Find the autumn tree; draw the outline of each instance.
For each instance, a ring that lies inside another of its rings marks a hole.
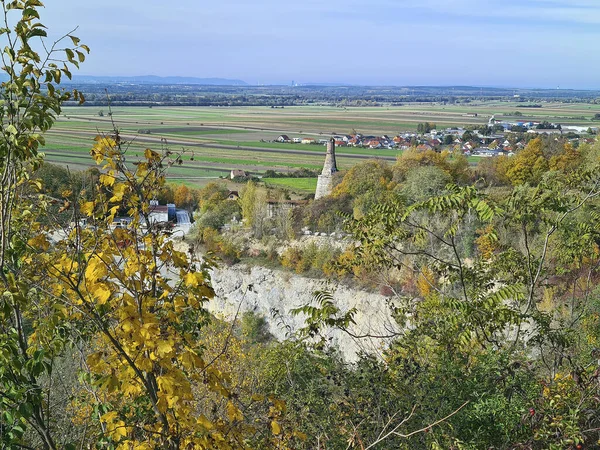
[[[536,138],[528,143],[526,147],[511,158],[510,163],[506,171],[506,177],[513,185],[517,185],[526,183],[535,184],[539,183],[542,177],[547,171],[549,167],[548,162],[543,152],[543,144],[541,138]]]
[[[370,160],[355,165],[345,174],[341,182],[334,189],[332,194],[335,198],[346,194],[355,198],[369,191],[379,191],[387,189],[387,185],[391,182],[392,176],[392,170],[386,162],[379,160]]]
[[[63,77],[71,77],[70,70],[83,62],[89,49],[70,33],[55,42],[48,42],[44,25],[40,21],[39,9],[44,5],[38,0],[25,0],[7,1],[1,0],[3,16],[0,36],[4,43],[2,53],[2,70],[6,78],[0,86],[0,117],[2,121],[0,149],[0,282],[2,293],[0,300],[0,446],[12,448],[20,445],[27,428],[35,435],[38,448],[53,449],[59,445],[51,419],[52,413],[50,405],[45,401],[46,392],[41,379],[51,372],[53,359],[60,351],[65,342],[59,337],[54,313],[39,304],[40,294],[30,285],[30,277],[36,270],[29,266],[25,255],[28,234],[34,231],[36,226],[32,221],[41,205],[35,204],[39,198],[26,196],[27,189],[38,189],[40,185],[28,179],[30,171],[38,167],[41,160],[38,150],[45,143],[43,133],[51,128],[61,111],[61,105],[68,99],[84,101],[79,91],[69,92],[58,88]],[[43,328],[42,323],[48,328],[50,337],[36,340],[31,338],[31,327],[36,324]]]
[[[393,172],[394,180],[401,182],[405,180],[409,172],[417,167],[430,166],[435,166],[447,173],[456,182],[462,183],[469,179],[469,165],[465,156],[459,154],[455,155],[445,151],[439,153],[432,150],[419,151],[415,148],[411,148],[400,155],[393,167]]]
[[[155,225],[150,217],[150,201],[156,197],[165,182],[165,170],[181,157],[146,150],[143,159],[130,166],[119,135],[99,137],[91,155],[102,167],[103,172],[93,200],[83,200],[73,207],[73,215],[85,217],[94,227],[85,228],[77,225],[77,221],[53,244],[48,239],[49,227],[38,227],[28,241],[30,263],[37,268],[37,275],[30,275],[29,284],[46,295],[39,300],[46,306],[55,305],[57,320],[76,328],[78,333],[69,337],[84,342],[86,388],[80,392],[77,404],[93,406],[84,441],[116,448],[180,449],[187,448],[246,448],[250,439],[258,435],[277,441],[285,437],[277,418],[282,414],[277,403],[271,403],[272,411],[268,414],[269,402],[261,399],[250,399],[243,405],[239,402],[230,377],[218,369],[218,365],[204,353],[203,330],[210,318],[204,306],[213,296],[207,259],[200,260],[177,249],[168,232]],[[128,228],[113,228],[113,220],[121,209],[131,218]],[[206,411],[201,400],[206,393],[195,386],[203,386],[214,395],[214,412]],[[40,327],[30,339],[44,339]]]
[[[195,209],[196,203],[193,192],[190,188],[183,184],[178,186],[174,191],[174,203],[179,207],[192,211]]]
[[[573,170],[580,166],[582,161],[582,156],[580,152],[576,149],[575,149],[571,143],[565,143],[563,149],[564,150],[560,153],[551,157],[549,163],[549,170],[556,170],[566,172]]]

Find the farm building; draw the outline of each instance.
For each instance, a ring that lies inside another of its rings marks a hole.
[[[247,173],[243,170],[235,170],[235,169],[231,171],[230,176],[231,179],[238,178],[243,178],[247,177]]]
[[[302,138],[301,143],[304,144],[312,144],[316,143],[316,140],[313,138]]]
[[[291,141],[291,139],[286,135],[280,135],[276,140],[277,142],[284,143],[290,143]]]

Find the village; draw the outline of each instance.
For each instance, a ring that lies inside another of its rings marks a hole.
[[[498,121],[493,115],[487,124],[479,127],[453,127],[442,129],[437,129],[436,124],[429,123],[419,124],[417,133],[411,132],[401,133],[392,137],[387,135],[377,136],[356,133],[348,135],[331,133],[337,147],[351,147],[375,149],[392,149],[405,150],[414,147],[422,151],[429,150],[440,151],[445,150],[461,153],[466,156],[489,157],[502,155],[511,156],[517,151],[525,147],[530,140],[540,135],[555,135],[568,139],[576,148],[581,143],[594,143],[594,136],[598,131],[598,127],[587,127],[571,125],[564,125],[546,122],[522,121],[516,122]],[[290,143],[312,145],[327,145],[330,139],[318,139],[311,137],[295,137],[291,138],[287,135],[280,135],[274,141],[280,143]]]

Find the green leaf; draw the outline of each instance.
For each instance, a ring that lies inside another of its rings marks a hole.
[[[26,19],[35,18],[40,19],[40,18],[39,14],[36,9],[29,7],[27,7],[23,12],[23,18],[28,18]]]
[[[44,30],[39,28],[35,28],[30,31],[28,35],[28,38],[37,37],[47,37],[47,32]]]

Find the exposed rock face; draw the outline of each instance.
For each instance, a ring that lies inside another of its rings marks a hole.
[[[387,299],[382,295],[351,289],[344,286],[259,267],[234,266],[229,268],[220,268],[213,271],[212,280],[216,293],[216,298],[208,304],[209,310],[215,314],[230,319],[234,317],[239,308],[240,313],[251,310],[266,317],[269,324],[271,333],[281,340],[304,326],[304,316],[291,316],[289,310],[313,303],[313,292],[321,290],[327,290],[333,293],[334,301],[341,311],[345,312],[352,308],[358,309],[355,317],[356,325],[352,325],[352,333],[358,335],[389,335],[391,330],[397,330],[397,326],[391,318]],[[355,339],[338,330],[331,330],[328,335],[332,343],[336,343],[347,360],[355,359],[358,351],[362,350],[372,353],[379,353],[386,343],[381,339]]]
[[[321,198],[331,194],[332,186],[332,175],[338,171],[335,156],[335,141],[332,137],[327,144],[327,152],[322,174],[318,176],[318,181],[315,195],[315,199]]]

